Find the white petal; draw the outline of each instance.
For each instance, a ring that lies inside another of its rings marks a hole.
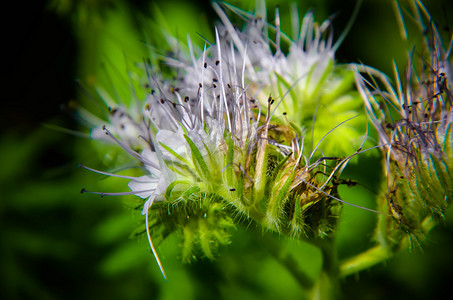
[[[151,195],[145,203],[142,211],[142,215],[146,215],[146,214],[153,202],[155,197],[157,196],[155,195]]]
[[[142,198],[146,198],[154,194],[155,194],[159,181],[160,180],[156,178],[152,178],[149,176],[142,176],[137,178],[137,180],[133,180],[128,183],[128,186],[134,194]]]
[[[157,177],[160,176],[161,172],[160,168],[156,168],[161,165],[160,164],[156,152],[152,151],[148,148],[146,148],[142,151],[141,156],[142,156],[144,161],[145,167],[150,173],[157,176]]]
[[[156,136],[156,140],[161,143],[173,150],[175,152],[182,156],[186,156],[187,151],[185,139],[181,134],[166,130],[159,130]],[[162,147],[160,147],[163,155],[163,160],[174,160],[176,159],[174,155],[170,153]]]

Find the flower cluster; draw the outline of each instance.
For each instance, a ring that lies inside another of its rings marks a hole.
[[[233,12],[245,14],[248,19],[247,26],[241,31],[234,28],[222,10],[215,5],[216,10],[223,21],[226,32],[225,37],[234,41],[234,45],[241,56],[246,57],[247,62],[244,67],[246,82],[249,92],[263,104],[269,94],[273,95],[278,101],[274,114],[292,126],[300,136],[304,136],[305,142],[309,145],[319,141],[331,129],[347,119],[352,119],[335,130],[336,134],[326,138],[323,143],[323,150],[338,155],[346,155],[354,151],[351,144],[357,147],[361,142],[366,123],[363,116],[358,116],[362,109],[362,105],[359,100],[360,96],[354,88],[354,73],[345,65],[337,64],[334,58],[336,50],[339,46],[347,31],[334,44],[333,39],[333,30],[331,20],[327,19],[321,24],[315,23],[313,12],[309,11],[304,17],[300,25],[298,15],[293,16],[292,38],[281,32],[278,8],[276,12],[275,26],[269,25],[262,16],[267,15],[264,6],[256,11],[254,15],[240,11],[234,7],[228,6]],[[269,36],[268,31],[275,33],[275,42]],[[288,49],[286,55],[283,50],[283,46]],[[351,143],[342,143],[345,138]],[[297,11],[297,7],[293,7],[293,12]]]
[[[176,50],[165,61],[175,77],[156,72],[155,66],[146,62],[141,65],[147,80],[143,88],[149,91],[144,101],[138,101],[140,109],[119,106],[111,107],[109,124],[96,126],[92,131],[92,138],[113,141],[140,162],[145,175],[135,177],[97,171],[103,174],[129,179],[130,193],[144,199],[142,212],[146,217],[146,226],[139,231],[146,232],[156,260],[157,256],[151,237],[160,241],[174,232],[180,233],[182,240],[182,258],[188,261],[201,256],[213,258],[218,247],[229,243],[231,231],[242,219],[250,220],[269,230],[292,237],[316,239],[328,236],[333,232],[344,201],[338,197],[339,175],[348,162],[362,150],[350,151],[351,155],[341,158],[348,150],[350,143],[340,142],[344,139],[360,139],[360,129],[352,125],[361,105],[358,93],[353,91],[353,71],[334,62],[334,53],[339,44],[333,45],[330,20],[318,26],[314,21],[312,13],[306,14],[293,40],[280,32],[278,11],[274,28],[265,21],[265,11],[257,11],[255,15],[248,14],[230,6],[226,6],[247,20],[247,25],[241,30],[234,28],[219,5],[213,4],[222,21],[215,29],[215,43],[208,43],[200,53],[193,49],[189,40],[188,53]],[[287,56],[279,47],[283,39],[289,48]],[[269,27],[275,31],[275,42],[268,35]],[[337,134],[331,139],[329,134],[335,130]],[[317,132],[313,134],[315,120]]]
[[[373,69],[362,66],[356,66],[364,74],[356,73],[357,85],[363,97],[369,117],[378,133],[380,142],[384,145],[383,149],[386,180],[386,187],[379,202],[380,210],[388,212],[388,216],[382,216],[376,238],[380,244],[387,244],[393,247],[400,245],[402,239],[408,236],[411,241],[419,242],[431,227],[430,222],[442,218],[453,193],[453,153],[452,112],[453,96],[451,83],[447,80],[453,75],[450,54],[452,43],[446,51],[435,24],[421,3],[417,2],[416,16],[418,16],[417,24],[424,35],[422,49],[409,52],[409,60],[402,79],[396,78],[397,85],[395,90],[385,75]],[[420,9],[429,23],[425,26]],[[379,79],[385,88],[380,89],[378,84]],[[395,73],[399,73],[395,64]]]

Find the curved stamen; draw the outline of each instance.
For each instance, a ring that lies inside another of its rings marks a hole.
[[[93,169],[81,164],[78,165],[79,168],[83,168],[96,173],[108,176],[116,177],[121,178],[128,179],[139,182],[145,182],[149,180],[139,180],[140,177],[128,176],[123,175],[119,175],[114,173],[105,172]]]
[[[344,121],[343,121],[337,125],[324,135],[318,143],[310,155],[308,159],[308,161],[309,163],[311,159],[314,154],[323,140],[332,132],[340,126],[345,123],[357,117],[359,115],[356,115]]]
[[[121,192],[110,192],[104,193],[106,192],[101,192],[89,191],[84,188],[82,188],[81,191],[81,193],[87,193],[100,195],[101,197],[108,196],[118,196],[131,195],[135,195],[143,193],[145,193],[153,192],[157,189],[150,189],[137,191]]]
[[[342,200],[339,198],[332,195],[331,195],[323,190],[306,181],[300,177],[297,178],[301,180],[301,181],[313,188],[329,197],[338,201],[345,204],[355,207],[372,212],[379,214],[384,214],[382,212],[358,205]]]
[[[167,278],[161,262],[158,256],[152,241],[149,229],[149,212],[150,208],[154,201],[154,200],[155,199],[150,197],[149,201],[150,201],[146,214],[146,230],[149,243],[154,256],[161,272],[165,280],[167,280]]]
[[[162,169],[160,167],[160,166],[151,161],[150,161],[135,151],[131,149],[118,140],[106,127],[104,124],[103,129],[106,133],[109,136],[117,143],[127,152],[137,159],[141,162],[145,164],[147,164],[158,170]]]

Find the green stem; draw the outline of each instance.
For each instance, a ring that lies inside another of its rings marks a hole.
[[[339,270],[337,256],[334,240],[333,238],[325,238],[323,239],[310,239],[309,242],[319,248],[321,252],[323,261],[322,266],[321,273],[312,290],[311,291],[311,299],[333,299],[337,298],[339,285],[338,286]]]
[[[308,290],[312,289],[314,285],[313,281],[304,271],[300,269],[297,262],[289,252],[284,248],[283,248],[271,237],[265,235],[261,238],[255,238],[279,263],[285,267],[288,271],[300,285],[303,289]]]
[[[399,246],[396,251],[392,251],[390,247],[385,245],[381,244],[369,249],[364,252],[357,255],[342,262],[340,268],[340,277],[345,277],[354,274],[378,264],[392,257],[394,253],[402,249],[408,248],[411,244],[410,237],[406,236],[401,242]],[[436,224],[435,220],[430,216],[426,217],[422,224],[423,233],[428,234]]]
[[[386,247],[383,247],[380,245],[372,248],[366,251],[346,260],[341,264],[340,269],[340,277],[345,277],[349,275],[357,273],[362,270],[367,269],[373,266],[382,262],[392,256],[392,252]]]

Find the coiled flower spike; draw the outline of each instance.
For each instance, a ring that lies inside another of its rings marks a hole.
[[[451,58],[452,41],[447,49],[444,48],[440,34],[425,7],[418,1],[414,1],[415,13],[420,30],[425,36],[423,49],[415,53],[422,53],[419,62],[415,60],[414,51],[409,53],[409,60],[402,81],[397,77],[397,86],[395,91],[386,77],[377,71],[368,67],[356,66],[373,80],[371,82],[356,72],[356,81],[365,103],[369,117],[377,131],[381,143],[388,145],[383,148],[387,181],[386,191],[380,201],[381,210],[389,213],[388,217],[382,216],[376,238],[380,244],[387,244],[396,249],[407,235],[411,241],[419,242],[432,227],[433,221],[442,219],[453,194],[453,158],[452,107],[453,99],[452,86],[448,79],[452,77]],[[386,88],[382,91],[377,85],[376,76]],[[428,25],[424,24],[422,13],[428,21]],[[398,74],[396,64],[394,73]],[[414,69],[419,69],[418,73],[414,73]]]

